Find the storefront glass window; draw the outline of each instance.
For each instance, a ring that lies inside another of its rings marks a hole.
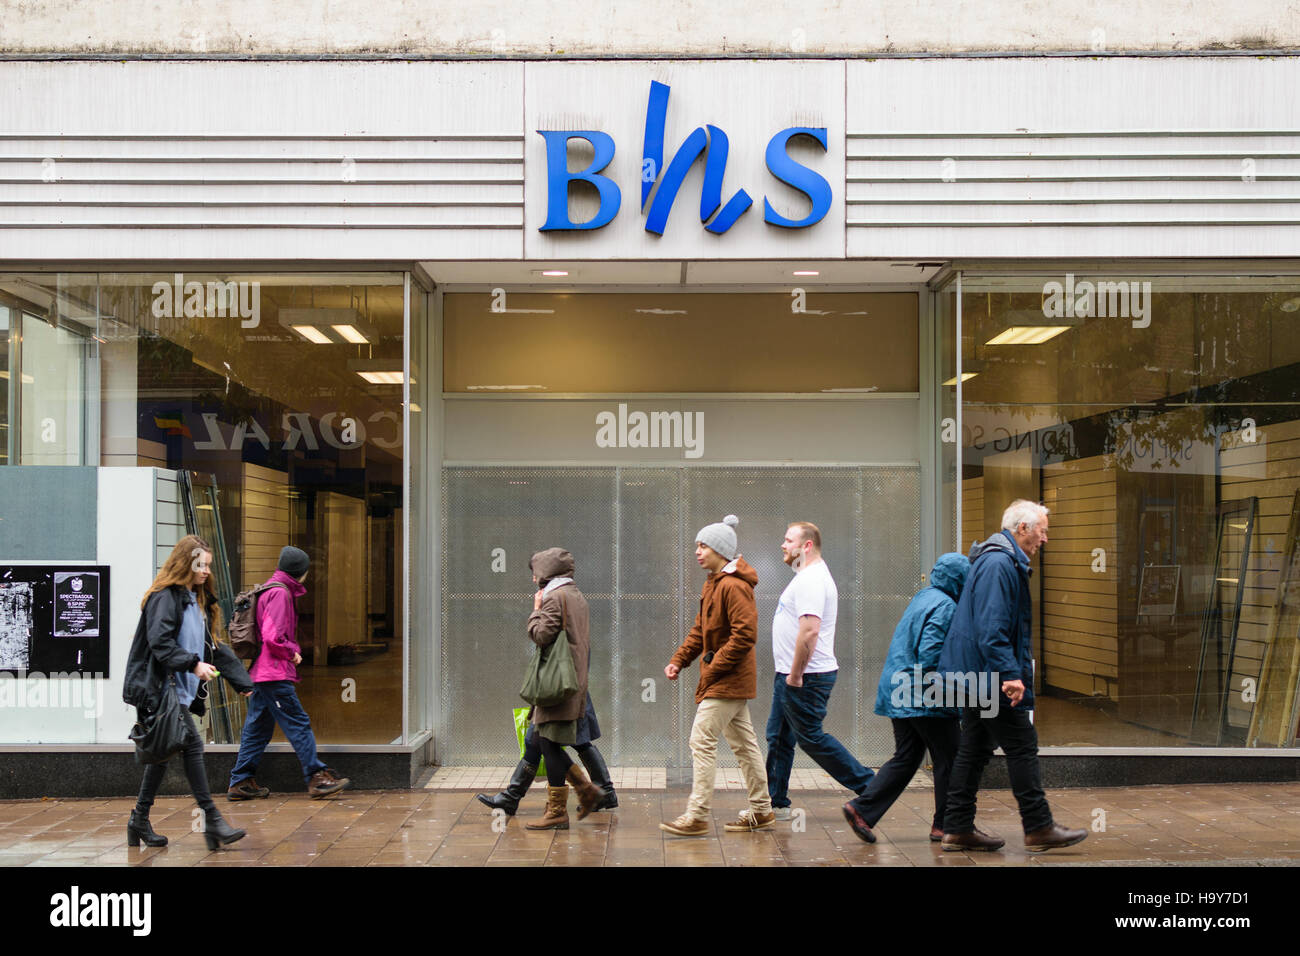
[[[1039,734],[1044,745],[1139,746],[1293,746],[1297,732],[1300,655],[1295,554],[1300,509],[1300,279],[1089,274],[1081,269],[1052,276],[962,276],[962,549],[998,530],[1002,510],[1016,497],[1042,501],[1050,510],[1050,540],[1034,561],[1035,644]]]
[[[70,277],[42,274],[0,276],[0,311],[8,330],[8,375],[21,374],[21,388],[8,381],[5,424],[22,432],[5,447],[24,464],[58,463],[157,468],[180,473],[191,491],[190,518],[207,537],[222,531],[225,566],[218,573],[234,592],[264,581],[275,571],[280,548],[291,543],[311,556],[306,596],[299,600],[300,694],[321,743],[390,744],[403,735],[403,545],[404,277],[397,274],[301,275],[166,273]],[[237,697],[210,722],[209,735],[220,743],[237,741],[243,710]],[[164,555],[179,529],[159,523],[158,544]],[[138,602],[140,595],[114,594],[114,601]]]

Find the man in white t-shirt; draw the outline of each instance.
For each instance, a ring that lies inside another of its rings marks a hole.
[[[795,576],[780,597],[773,624],[773,646],[776,672],[772,707],[766,731],[768,746],[766,767],[772,804],[779,820],[790,818],[789,780],[796,742],[815,762],[845,787],[861,796],[875,772],[859,763],[836,738],[826,733],[822,727],[838,667],[833,649],[838,600],[837,587],[821,554],[821,536],[817,526],[803,521],[790,524],[782,544],[783,560],[795,570]]]

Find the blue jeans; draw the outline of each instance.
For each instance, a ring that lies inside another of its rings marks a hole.
[[[837,672],[803,674],[803,687],[790,687],[785,683],[787,674],[775,673],[773,702],[766,730],[768,753],[766,765],[769,789],[774,808],[790,807],[788,789],[796,742],[819,766],[845,787],[860,796],[874,775],[874,771],[860,764],[838,740],[824,731],[822,725]]]
[[[309,719],[298,698],[293,682],[289,681],[256,682],[252,696],[248,698],[247,716],[242,730],[240,747],[230,780],[230,787],[254,777],[277,722],[294,750],[301,764],[305,781],[327,766],[317,756],[316,743]]]

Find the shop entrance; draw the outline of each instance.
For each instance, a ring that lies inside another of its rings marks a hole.
[[[841,594],[835,648],[839,669],[826,726],[862,760],[877,764],[893,750],[889,724],[872,715],[880,671],[894,626],[921,580],[923,490],[916,293],[808,295],[808,314],[793,314],[787,295],[511,295],[509,313],[493,312],[491,295],[444,295],[440,660],[436,715],[440,764],[501,766],[517,758],[511,713],[532,647],[523,629],[531,607],[530,554],[557,545],[575,554],[575,578],[591,605],[591,691],[603,732],[599,745],[612,765],[686,769],[697,669],[671,683],[662,670],[695,619],[704,575],[693,557],[696,531],[736,513],[740,550],[757,571],[759,689],[750,713],[761,736],[770,711],[773,675],[771,627],[777,601],[791,576],[778,547],[789,522],[807,519],[822,528],[824,555]]]

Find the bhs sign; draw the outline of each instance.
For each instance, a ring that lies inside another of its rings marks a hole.
[[[705,163],[700,202],[700,219],[708,232],[723,234],[751,207],[753,200],[743,188],[737,191],[723,204],[721,192],[729,148],[727,133],[712,124],[697,128],[682,143],[664,169],[664,134],[670,88],[664,84],[652,81],[647,105],[641,180],[641,206],[646,216],[645,230],[662,237],[672,205],[689,170],[702,155]],[[622,193],[614,179],[601,174],[615,156],[614,138],[597,130],[537,130],[545,140],[547,156],[547,218],[540,231],[596,230],[608,224],[618,214]],[[786,148],[794,137],[808,137],[827,150],[827,128],[791,127],[776,133],[768,143],[765,156],[767,169],[776,179],[805,194],[813,207],[806,217],[795,221],[780,215],[764,197],[764,222],[787,228],[805,228],[818,222],[828,213],[832,199],[831,187],[823,176],[789,157]],[[596,187],[600,205],[594,217],[584,223],[574,223],[569,216],[569,183],[580,180]],[[586,140],[595,152],[588,168],[575,173],[568,170],[568,142],[573,139]]]

